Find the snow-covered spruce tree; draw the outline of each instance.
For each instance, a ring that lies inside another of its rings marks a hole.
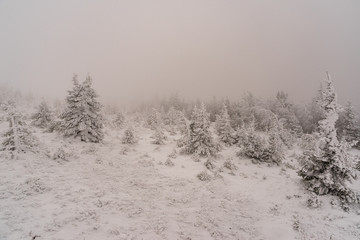
[[[87,142],[100,142],[103,138],[103,130],[102,132],[103,124],[103,119],[101,113],[100,114],[101,106],[97,99],[97,95],[95,91],[92,87],[92,80],[90,76],[87,76],[86,80],[82,83],[79,83],[76,74],[73,79],[74,86],[72,90],[70,90],[66,99],[66,108],[65,112],[61,116],[61,130],[65,136],[69,136],[80,137],[81,140]]]
[[[236,135],[237,135],[237,139],[240,150],[237,154],[239,155],[237,156],[244,156],[255,159],[260,161],[264,161],[267,155],[265,153],[267,146],[266,140],[255,132],[255,120],[253,119],[249,124],[238,129]]]
[[[25,153],[29,151],[34,151],[34,147],[38,146],[38,139],[33,136],[25,122],[24,122],[21,114],[15,110],[9,110],[8,115],[9,126],[9,130],[3,135],[3,139],[2,146],[1,150],[10,152],[13,154],[21,153]]]
[[[179,112],[179,117],[178,128],[182,136],[181,137],[177,142],[177,146],[180,148],[182,148],[188,144],[190,140],[190,124],[183,113],[184,112]]]
[[[46,102],[43,100],[38,107],[38,109],[36,113],[32,115],[31,119],[32,118],[33,119],[32,124],[38,127],[44,128],[49,126],[49,125],[52,121],[53,120],[52,113],[49,108]]]
[[[150,129],[154,130],[159,126],[162,124],[162,118],[160,113],[157,109],[153,108],[147,118],[146,123],[147,121],[147,125]]]
[[[356,125],[356,116],[352,105],[351,102],[348,102],[343,113],[338,122],[339,127],[339,131],[338,132],[341,138],[342,138],[346,141],[357,146],[357,147],[360,146],[359,142],[360,138],[360,130]]]
[[[120,112],[121,113],[117,113],[114,121],[114,125],[118,128],[123,128],[123,127],[125,123],[125,116],[124,114]]]
[[[136,144],[138,141],[137,136],[136,138],[135,132],[132,126],[128,126],[124,132],[124,134],[122,138],[122,143],[125,144]]]
[[[164,132],[162,127],[157,127],[157,129],[156,129],[154,134],[152,136],[153,140],[152,143],[155,144],[162,145],[166,143],[164,142],[168,139],[167,138]]]
[[[348,146],[343,142],[339,142],[336,131],[335,124],[338,119],[338,114],[341,109],[337,102],[337,99],[334,87],[329,74],[328,74],[321,104],[321,106],[324,111],[325,118],[319,122],[319,136],[318,149],[307,156],[308,160],[303,167],[298,173],[303,179],[306,185],[307,189],[319,195],[331,194],[338,196],[341,200],[343,206],[346,210],[347,203],[354,203],[360,201],[353,191],[347,187],[346,181],[350,181],[353,179],[352,166],[352,162],[348,153]]]
[[[183,152],[192,154],[196,154],[200,156],[215,156],[219,150],[220,146],[214,142],[213,137],[210,131],[210,126],[209,115],[206,111],[204,103],[202,103],[199,110],[195,105],[192,115],[192,119],[189,128],[189,137],[188,142],[184,144]]]
[[[216,120],[215,127],[216,125],[216,130],[220,138],[220,140],[228,146],[232,145],[234,143],[233,130],[230,123],[230,118],[227,109],[227,105],[226,107],[225,102],[222,107],[221,111],[219,115],[217,115]]]
[[[268,145],[266,149],[265,150],[265,160],[268,162],[272,162],[278,164],[280,164],[284,158],[284,145],[281,139],[279,132],[275,131],[271,131],[270,134],[268,141]]]
[[[170,107],[170,108],[167,113],[164,117],[164,122],[166,125],[170,125],[172,126],[176,125],[176,124],[178,120],[178,112],[174,107]]]
[[[181,111],[178,111],[177,114],[178,114],[177,127],[181,134],[185,134],[188,133],[189,129],[189,123],[186,117],[185,118],[185,114]]]
[[[293,134],[297,136],[301,136],[303,132],[302,128],[298,119],[295,113],[295,109],[293,105],[294,104],[291,104],[288,98],[288,94],[282,91],[279,91],[276,96],[276,97],[275,101],[271,101],[270,104],[270,108],[272,112],[276,114],[277,118],[282,122],[284,128]]]

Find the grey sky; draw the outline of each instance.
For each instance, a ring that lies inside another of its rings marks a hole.
[[[279,88],[287,91],[294,100],[306,101],[314,95],[319,83],[325,76],[325,71],[331,71],[340,99],[360,102],[360,1],[356,0],[275,0],[271,1],[257,0],[189,0],[177,1],[165,0],[123,1],[63,0],[59,1],[39,0],[0,0],[0,82],[47,96],[64,96],[70,87],[73,73],[78,73],[81,80],[88,72],[92,75],[97,92],[106,100],[121,100],[139,96],[164,95],[177,91],[184,97],[210,97],[214,95],[238,98],[247,90],[265,98],[274,95]]]

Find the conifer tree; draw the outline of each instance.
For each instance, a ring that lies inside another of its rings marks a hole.
[[[138,140],[135,134],[135,132],[132,126],[128,126],[126,130],[125,129],[124,134],[122,138],[122,143],[125,144],[134,144],[138,142]]]
[[[165,117],[165,124],[174,126],[174,124],[175,126],[178,120],[178,112],[174,107],[170,107],[170,108]]]
[[[81,140],[87,142],[100,142],[103,138],[103,119],[101,113],[100,114],[101,106],[97,99],[97,95],[95,91],[92,87],[92,80],[90,76],[87,76],[86,80],[82,83],[79,83],[76,74],[73,79],[74,84],[73,89],[69,91],[66,100],[66,108],[65,112],[61,116],[61,129],[66,137],[67,136],[80,137]]]
[[[163,127],[157,127],[157,130],[156,128],[155,132],[152,137],[154,140],[151,142],[154,144],[162,145],[165,144],[165,141],[167,138],[162,128]]]
[[[268,145],[265,151],[266,158],[265,156],[266,161],[273,162],[277,164],[280,164],[284,158],[284,146],[279,133],[278,131],[271,131],[270,134],[268,141]]]
[[[114,123],[116,127],[121,128],[124,126],[125,122],[125,118],[124,114],[120,112],[120,113],[117,114],[115,118]]]
[[[360,132],[357,126],[356,125],[356,116],[352,105],[349,101],[346,106],[340,122],[339,125],[339,135],[346,141],[355,145],[359,145],[360,136]]]
[[[148,117],[147,118],[147,124],[150,128],[150,129],[154,130],[159,126],[162,124],[162,119],[161,115],[157,109],[153,108],[150,113]]]
[[[36,113],[32,116],[33,121],[32,124],[36,126],[44,128],[49,126],[49,125],[52,121],[53,117],[52,116],[52,112],[50,111],[48,106],[46,102],[43,100],[38,107],[38,109]]]
[[[217,115],[215,126],[216,124],[216,130],[222,142],[229,146],[233,144],[234,143],[233,130],[230,123],[230,118],[227,109],[227,107],[224,102],[221,111],[219,115]]]
[[[187,118],[186,118],[184,113],[182,111],[178,111],[178,114],[177,127],[181,134],[186,134],[189,130],[189,124]]]
[[[29,130],[28,127],[23,119],[23,115],[14,109],[10,109],[8,113],[9,129],[3,136],[2,146],[1,150],[11,152],[12,154],[23,153],[34,150],[34,147],[38,145],[38,140],[32,134]]]
[[[189,138],[187,143],[185,143],[184,151],[191,154],[197,154],[201,156],[214,156],[219,151],[219,147],[214,141],[211,133],[209,128],[210,128],[209,114],[206,111],[205,106],[202,102],[200,109],[195,106],[192,114],[192,119],[189,128]]]
[[[344,208],[347,203],[352,203],[358,201],[357,197],[353,191],[348,188],[346,181],[350,181],[353,179],[352,168],[352,162],[349,156],[347,146],[343,142],[339,142],[336,129],[335,124],[338,119],[338,114],[341,109],[337,102],[337,98],[333,84],[328,73],[328,75],[321,103],[321,108],[323,109],[325,118],[319,122],[319,135],[318,150],[307,155],[308,160],[298,174],[303,178],[306,185],[309,190],[314,192],[319,195],[330,194],[340,197]]]

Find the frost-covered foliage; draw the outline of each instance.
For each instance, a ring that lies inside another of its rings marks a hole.
[[[349,146],[344,142],[339,142],[336,131],[335,124],[338,119],[338,114],[341,109],[337,102],[337,99],[334,87],[329,75],[328,76],[321,104],[323,111],[324,109],[325,118],[319,122],[319,138],[317,151],[311,153],[307,153],[307,161],[303,167],[299,172],[299,175],[304,179],[307,189],[319,195],[330,194],[338,196],[341,199],[343,207],[346,208],[346,203],[355,203],[359,200],[354,192],[348,188],[346,181],[350,181],[353,179],[352,166],[352,161],[348,153]]]
[[[166,166],[170,167],[175,166],[174,162],[169,158],[168,157],[164,164]]]
[[[230,159],[225,160],[224,164],[223,165],[224,167],[232,171],[237,170],[237,166],[233,163],[232,159],[228,158]]]
[[[275,128],[278,130],[276,130],[283,144],[289,149],[290,149],[293,147],[297,140],[297,135],[292,132],[290,130],[283,127],[283,122],[281,121],[276,120],[275,123]]]
[[[307,206],[310,208],[317,208],[321,207],[322,203],[319,199],[317,195],[314,193],[313,192],[307,200]]]
[[[136,136],[135,132],[132,126],[129,126],[124,132],[124,134],[122,138],[122,143],[125,144],[135,144],[139,141],[138,140]]]
[[[61,130],[65,136],[80,137],[81,140],[87,142],[100,142],[103,138],[103,119],[101,113],[100,114],[101,106],[97,99],[97,95],[95,91],[92,87],[92,80],[90,76],[87,76],[86,80],[82,83],[79,83],[76,74],[73,79],[73,83],[74,85],[72,90],[70,90],[66,99],[66,108],[65,112],[61,116],[62,121],[61,124]]]
[[[28,127],[24,121],[21,114],[15,110],[9,110],[8,115],[9,126],[9,130],[4,133],[3,138],[2,146],[1,151],[7,151],[15,154],[18,153],[34,152],[35,148],[38,144],[38,140],[30,131]]]
[[[238,129],[237,134],[238,143],[240,150],[238,153],[239,156],[244,156],[258,160],[264,162],[272,162],[278,164],[281,162],[284,157],[284,152],[283,143],[278,132],[274,130],[271,131],[268,138],[265,137],[256,132],[254,126],[254,122],[248,126]]]
[[[162,117],[160,113],[157,109],[153,108],[148,116],[146,120],[147,125],[150,129],[154,130],[158,127],[162,125]]]
[[[255,133],[255,131],[249,130],[240,130],[237,132],[241,132],[240,134],[242,135],[240,139],[239,140],[240,151],[238,153],[239,156],[245,156],[251,158],[253,158],[259,160],[263,160],[265,157],[266,144],[266,140],[262,137]]]
[[[230,122],[230,118],[228,112],[227,107],[224,103],[223,105],[220,113],[216,118],[216,122],[215,124],[217,133],[219,136],[220,140],[228,146],[232,145],[234,142],[234,135],[233,137],[234,131],[231,126]]]
[[[183,112],[179,111],[178,110],[178,114],[177,127],[181,134],[186,134],[189,130],[189,122],[185,116]]]
[[[308,104],[306,106],[296,107],[295,112],[296,115],[302,128],[304,133],[310,134],[315,132],[317,130],[319,121],[323,119],[324,117],[324,113],[321,107],[323,87],[320,84],[320,88],[316,97],[312,99],[312,101]]]
[[[32,124],[38,127],[44,128],[50,126],[48,125],[52,122],[53,116],[52,118],[52,113],[49,108],[46,102],[44,101],[42,101],[38,107],[37,112],[31,116],[32,120]]]
[[[118,128],[123,128],[125,123],[125,116],[124,114],[120,112],[121,113],[117,113],[113,123],[114,123],[114,125]]]
[[[63,147],[59,147],[61,148],[58,148],[54,154],[53,153],[52,159],[57,161],[59,162],[64,161],[68,161],[70,156],[72,155],[66,151],[65,150]]]
[[[351,102],[348,102],[345,108],[345,111],[341,115],[338,122],[337,123],[339,136],[345,140],[346,141],[353,144],[358,148],[360,148],[360,130],[356,123],[356,117],[357,117],[355,113],[352,105]]]
[[[265,150],[265,156],[266,156],[265,160],[269,162],[273,162],[277,164],[280,164],[284,158],[284,146],[282,141],[278,132],[274,131],[271,131],[269,136],[267,148]]]
[[[212,179],[211,175],[205,170],[201,172],[197,175],[197,178],[202,181],[208,181]]]
[[[153,135],[152,136],[153,140],[152,143],[155,144],[162,145],[166,143],[164,142],[168,139],[167,138],[162,128],[161,127],[157,127]]]
[[[288,130],[293,134],[298,136],[302,136],[301,135],[303,131],[299,121],[295,113],[295,110],[293,106],[290,102],[288,98],[288,94],[282,91],[279,91],[276,96],[276,100],[271,103],[270,106],[271,111],[275,113],[277,117],[282,123],[284,128]]]
[[[49,124],[48,129],[47,127],[47,132],[50,132],[51,133],[55,131],[61,131],[61,123],[62,123],[61,119],[53,119]]]
[[[214,160],[210,158],[209,158],[205,161],[204,165],[208,170],[212,170],[215,169],[216,165],[215,167]]]
[[[316,146],[318,139],[317,135],[315,134],[303,134],[300,140],[299,145],[304,152],[312,152],[316,151]]]
[[[215,156],[220,149],[219,145],[214,142],[213,137],[210,131],[210,123],[208,113],[206,112],[205,105],[202,103],[199,109],[195,106],[192,115],[192,119],[189,128],[189,134],[188,139],[184,139],[187,140],[183,142],[184,146],[183,148],[183,152],[193,154],[197,154],[201,156]]]
[[[267,147],[267,143],[264,137],[261,136],[255,132],[254,126],[252,123],[250,126],[244,127],[240,129],[238,129],[237,134],[238,138],[238,142],[240,149],[238,153],[239,156],[244,156],[255,159],[260,160],[264,160],[266,156],[265,152]]]
[[[167,113],[164,117],[164,119],[163,117],[164,124],[168,125],[172,125],[173,126],[177,124],[178,118],[178,112],[174,107],[170,107],[170,108]]]

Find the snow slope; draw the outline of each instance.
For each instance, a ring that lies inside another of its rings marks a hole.
[[[150,137],[154,131],[137,127],[140,140],[138,144],[130,147],[130,151],[124,155],[121,150],[124,146],[121,142],[122,131],[106,129],[104,144],[83,143],[73,139],[65,139],[52,133],[42,133],[39,129],[35,132],[47,153],[22,155],[17,159],[0,158],[0,239],[12,240],[27,239],[65,240],[132,239],[264,239],[350,239],[360,239],[360,213],[355,210],[349,213],[342,211],[340,207],[331,205],[332,196],[319,197],[323,206],[314,209],[307,207],[307,201],[310,195],[303,187],[294,169],[284,167],[253,164],[250,159],[239,159],[236,155],[236,147],[226,148],[221,152],[221,157],[215,161],[215,165],[220,169],[219,176],[209,181],[201,181],[195,176],[204,169],[205,158],[196,163],[190,156],[180,155],[171,160],[175,166],[169,166],[164,164],[175,148],[175,140],[180,136],[171,136],[166,145],[160,146],[152,144]],[[54,160],[50,157],[62,146],[69,155],[68,161]],[[233,171],[221,167],[227,158],[232,158],[238,169]],[[360,190],[359,179],[353,186]]]

